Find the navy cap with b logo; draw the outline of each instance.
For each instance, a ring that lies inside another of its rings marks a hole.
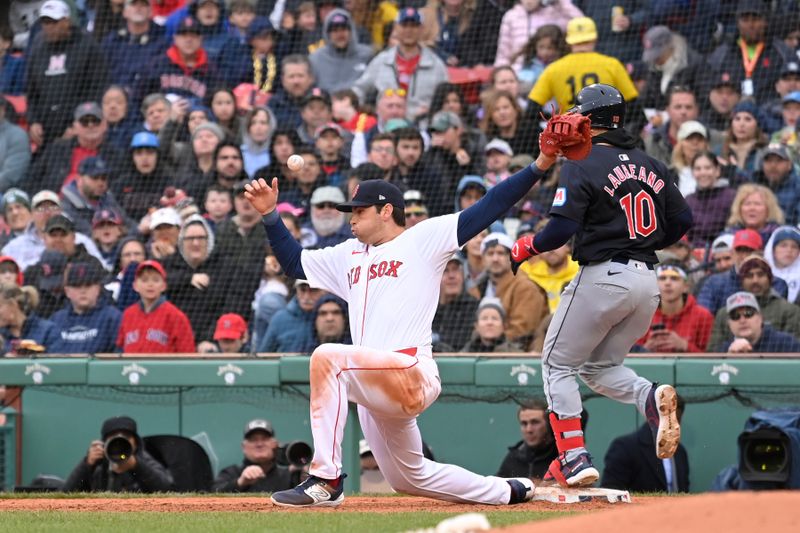
[[[337,205],[337,210],[344,212],[352,212],[353,208],[390,204],[401,210],[405,208],[405,204],[402,191],[395,185],[383,180],[368,180],[357,185],[351,201]]]

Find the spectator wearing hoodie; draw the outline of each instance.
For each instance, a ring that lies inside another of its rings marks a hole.
[[[7,285],[0,285],[0,307],[3,311],[0,315],[0,356],[16,355],[25,350],[29,350],[40,353],[47,352],[58,340],[58,331],[53,323],[36,315],[34,312],[39,302],[38,293],[34,287],[28,286],[22,287]]]
[[[66,269],[64,291],[68,301],[63,308],[52,315],[51,320],[59,331],[59,340],[49,350],[54,353],[109,353],[115,351],[115,343],[122,314],[115,306],[109,304],[103,292],[102,285],[104,273],[91,263],[73,263]]]
[[[525,45],[530,37],[538,28],[546,24],[553,24],[559,26],[564,32],[570,19],[583,16],[583,12],[572,4],[571,0],[561,0],[544,5],[538,0],[521,0],[517,4],[507,11],[503,17],[498,37],[497,50],[494,62],[495,67],[511,65],[517,70],[522,67],[522,57],[517,54]]]
[[[141,101],[147,95],[154,93],[184,97],[194,104],[201,103],[206,96],[218,83],[218,75],[216,67],[204,46],[203,35],[199,22],[191,17],[185,17],[178,25],[172,44],[167,51],[152,63],[148,70],[149,76],[142,79],[136,91],[137,101]]]
[[[109,191],[109,181],[112,170],[101,157],[88,157],[81,162],[78,168],[78,178],[62,188],[62,210],[75,224],[76,230],[89,235],[92,231],[92,222],[96,213],[105,210],[110,210],[115,212],[125,220],[127,215],[117,201],[113,193]],[[129,219],[125,225],[131,227],[136,226]]]
[[[41,146],[61,136],[70,124],[71,114],[77,105],[86,101],[99,101],[108,78],[108,70],[100,48],[93,38],[80,30],[71,20],[69,6],[62,0],[47,0],[39,10],[42,38],[34,39],[27,60],[25,93],[27,97],[29,133],[32,142]]]
[[[123,210],[137,223],[151,210],[159,206],[159,200],[164,194],[165,189],[172,181],[172,177],[168,167],[163,161],[163,157],[159,150],[159,138],[154,133],[142,131],[134,135],[130,143],[129,152],[129,159],[131,163],[128,170],[111,182],[111,189]]]
[[[6,119],[6,101],[0,94],[0,192],[4,192],[13,186],[23,186],[22,181],[26,178],[31,159],[30,143],[24,130]]]
[[[167,298],[186,314],[193,328],[195,339],[199,341],[210,340],[213,334],[214,316],[207,311],[210,309],[225,309],[228,283],[236,283],[236,272],[231,265],[225,265],[219,253],[214,254],[215,244],[215,235],[201,215],[192,215],[183,222],[178,239],[178,252],[164,259],[163,265],[167,273]]]
[[[246,114],[244,122],[243,141],[241,148],[244,164],[244,170],[250,178],[254,178],[256,171],[271,164],[270,146],[273,133],[277,126],[276,119],[271,110],[266,107],[255,107]]]
[[[313,335],[316,345],[325,343],[348,344],[352,344],[350,337],[348,314],[348,307],[346,302],[337,296],[330,294],[325,294],[318,299],[312,311]]]
[[[310,55],[309,60],[319,87],[331,93],[351,87],[365,71],[372,56],[372,48],[367,45],[358,43],[355,24],[347,11],[338,8],[331,11],[327,16],[323,24],[323,33],[326,44]]]
[[[314,337],[314,307],[325,291],[316,288],[312,288],[307,280],[300,279],[295,282],[296,294],[289,302],[285,308],[275,313],[271,319],[266,331],[257,348],[257,352],[277,352],[281,353],[292,352],[309,352],[317,346]]]
[[[761,155],[760,169],[753,174],[753,182],[766,186],[773,192],[784,215],[786,225],[796,225],[800,220],[800,178],[794,168],[793,162],[786,146],[781,144],[769,144]]]
[[[771,268],[773,275],[785,280],[788,286],[787,301],[797,304],[800,293],[800,230],[791,226],[781,226],[774,231],[767,244],[764,253],[764,257]]]

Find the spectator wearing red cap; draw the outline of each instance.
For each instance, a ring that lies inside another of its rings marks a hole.
[[[141,263],[136,267],[134,290],[140,295],[140,301],[130,306],[124,311],[116,343],[118,349],[125,354],[136,353],[193,353],[195,349],[194,335],[189,320],[181,310],[167,300],[163,295],[167,287],[166,272],[160,262],[149,260]]]
[[[727,298],[738,291],[742,290],[740,279],[738,274],[740,266],[744,263],[745,259],[754,253],[760,255],[763,251],[763,242],[760,235],[755,230],[749,229],[736,231],[733,238],[734,266],[727,271],[714,274],[708,277],[697,295],[697,303],[709,310],[712,314],[716,314],[719,309],[724,307]],[[785,298],[788,292],[788,287],[785,281],[779,278],[773,278],[771,286],[779,295]]]
[[[107,270],[112,270],[118,254],[118,245],[120,241],[125,234],[125,227],[122,218],[118,212],[112,209],[102,209],[96,211],[92,219],[92,237],[103,257],[103,263]]]
[[[751,183],[744,183],[738,187],[737,193],[733,200],[727,225],[729,230],[750,229],[758,232],[762,240],[767,241],[774,230],[785,222],[785,216],[774,193],[768,187]]]
[[[220,351],[224,353],[248,353],[250,349],[248,342],[249,338],[248,331],[248,325],[244,318],[237,314],[233,313],[221,315],[217,321],[213,337],[219,347]]]
[[[759,255],[749,255],[739,267],[738,274],[742,290],[752,294],[756,299],[765,322],[769,323],[775,330],[788,333],[795,337],[800,339],[800,308],[779,295],[773,290],[771,285],[774,279],[774,275],[767,261]],[[725,309],[721,308],[716,314],[710,340],[708,346],[715,347],[724,342],[729,343],[734,340],[728,325],[728,315]]]

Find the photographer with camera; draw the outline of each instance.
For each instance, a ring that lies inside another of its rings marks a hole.
[[[241,464],[232,465],[220,471],[213,484],[213,492],[273,492],[292,488],[298,483],[302,467],[294,464],[288,467],[278,464],[279,446],[271,423],[263,419],[254,419],[246,424],[242,444],[244,459]],[[310,462],[311,452],[310,448],[300,457],[295,457],[289,448],[298,444],[292,443],[285,448],[286,459]]]
[[[161,492],[173,490],[173,478],[169,471],[145,451],[141,437],[137,434],[137,424],[131,417],[120,416],[107,419],[102,425],[101,440],[92,441],[87,454],[73,470],[63,487],[64,492],[93,492],[98,491],[121,492]]]

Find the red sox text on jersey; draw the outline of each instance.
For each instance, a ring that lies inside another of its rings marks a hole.
[[[393,260],[383,261],[370,265],[368,270],[369,274],[368,279],[372,280],[379,277],[398,277],[398,269],[404,263],[401,261]],[[361,275],[361,266],[357,266],[352,268],[347,274],[348,282],[350,288],[359,282]]]

